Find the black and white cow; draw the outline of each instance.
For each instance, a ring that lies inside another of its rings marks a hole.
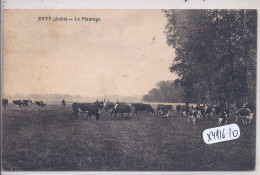
[[[222,108],[222,109],[218,114],[218,124],[221,125],[227,125],[229,122],[229,117],[231,113],[232,112],[228,109]]]
[[[18,106],[19,107],[19,111],[22,105],[23,105],[23,101],[21,100],[13,100],[13,104]]]
[[[28,107],[28,110],[30,110],[30,108],[32,105],[32,100],[23,100],[23,106]]]
[[[169,116],[169,114],[173,112],[173,106],[172,105],[168,105],[158,104],[157,109],[157,115],[160,114],[158,115],[163,115],[163,117],[165,117]]]
[[[201,115],[201,111],[197,109],[192,107],[189,111],[188,116],[188,124],[190,119],[191,119],[194,125],[196,124],[196,120],[198,117],[199,119]]]
[[[32,101],[30,100],[13,100],[13,104],[18,106],[20,111],[21,107],[28,107],[28,111],[29,111],[32,104]]]
[[[208,120],[212,120],[211,116],[213,115],[213,108],[211,106],[207,106],[203,109],[205,110],[205,115],[203,116],[204,118],[203,117],[204,121],[207,116]]]
[[[254,113],[251,112],[249,108],[243,107],[239,109],[236,113],[236,124],[239,118],[241,118],[241,119],[244,125],[245,124],[250,124],[253,118]]]
[[[208,120],[212,120],[211,117],[213,114],[213,108],[211,106],[205,105],[203,106],[197,106],[196,109],[200,111],[201,115],[202,117],[203,115],[203,119],[205,122],[206,116]]]
[[[182,116],[187,116],[189,113],[190,107],[187,105],[183,105],[181,109]]]
[[[36,108],[36,112],[37,110],[43,108],[41,109],[46,110],[46,107],[47,103],[42,101],[35,101]]]

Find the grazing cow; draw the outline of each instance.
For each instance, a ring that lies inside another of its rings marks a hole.
[[[29,111],[31,106],[32,106],[32,100],[21,100],[23,101],[23,105],[22,106],[28,107],[28,111]]]
[[[46,103],[47,105],[46,101],[45,103],[42,101],[35,101],[36,109],[36,111],[41,108],[44,108],[42,109],[46,110]]]
[[[110,117],[111,117],[114,112],[115,114],[115,118],[116,116],[117,113],[121,113],[121,117],[125,117],[125,119],[128,119],[131,114],[131,107],[128,105],[124,103],[118,103],[120,104],[116,104],[114,109],[112,111]]]
[[[205,121],[205,118],[206,106],[199,106],[201,105],[197,106],[196,107],[195,109],[200,112],[201,116],[203,116],[203,120]]]
[[[13,100],[13,104],[18,106],[19,107],[19,111],[22,105],[23,105],[23,101],[21,100]]]
[[[227,109],[221,108],[223,109],[219,112],[218,117],[218,124],[220,125],[224,125],[228,124],[229,120],[229,117],[231,113],[231,111]]]
[[[205,122],[205,118],[206,116],[208,118],[208,120],[212,120],[211,117],[213,115],[213,111],[212,107],[208,106],[207,105],[204,109],[205,111],[205,115],[203,116],[204,118],[203,118]]]
[[[172,105],[168,106],[170,105],[164,105],[160,108],[159,113],[159,114],[163,116],[163,118],[169,117],[170,116],[170,112],[172,112],[172,108],[170,106]]]
[[[177,105],[176,108],[177,114],[181,114],[181,110],[182,106],[181,105]]]
[[[173,108],[172,105],[168,105],[158,104],[157,109],[157,116],[159,112],[159,114],[162,114],[162,112],[165,113],[173,112]]]
[[[72,106],[72,110],[73,112],[71,114],[71,120],[73,116],[74,115],[78,121],[78,114],[81,113],[87,113],[87,120],[88,118],[89,117],[90,117],[90,121],[92,115],[96,116],[96,120],[99,120],[100,114],[100,110],[98,106],[96,104],[92,103],[73,103]]]
[[[183,105],[181,109],[182,115],[183,116],[185,116],[189,114],[189,106],[187,105]]]
[[[65,109],[66,105],[66,102],[63,98],[62,103],[62,109]]]
[[[211,116],[213,113],[212,107],[205,105],[203,106],[196,106],[196,108],[195,109],[199,111],[200,111],[201,115],[202,117],[203,115],[203,117],[204,122],[207,116],[208,120],[211,120]]]
[[[189,111],[188,116],[188,122],[189,124],[189,119],[192,119],[194,126],[196,123],[196,118],[200,118],[201,115],[200,110],[198,110],[194,108],[193,108]]]
[[[240,108],[236,113],[236,124],[237,122],[237,121],[240,117],[241,119],[243,123],[243,124],[247,124],[251,123],[251,121],[253,118],[254,113],[251,112],[248,108],[244,107],[242,108]]]
[[[150,106],[152,105],[140,103],[134,103],[130,106],[135,108],[135,112],[137,116],[137,112],[141,112],[145,111],[146,113],[146,115],[149,115],[147,114],[152,113],[152,115],[155,115],[155,113],[152,107]]]
[[[105,112],[107,112],[111,109],[114,109],[115,105],[113,102],[107,101],[109,102],[104,103],[104,108]]]

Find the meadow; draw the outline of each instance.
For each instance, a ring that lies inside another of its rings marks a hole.
[[[121,119],[120,115],[110,117],[110,113],[102,112],[99,121],[92,117],[92,120],[87,119],[86,114],[79,114],[79,120],[71,119],[71,104],[67,105],[66,109],[62,109],[60,104],[48,104],[46,110],[35,111],[35,109],[28,111],[25,108],[20,111],[14,107],[9,110],[2,111],[2,170],[5,171],[198,171],[214,171],[218,170],[225,171],[254,170],[255,166],[256,142],[256,126],[255,117],[250,125],[244,125],[240,120],[238,123],[241,134],[239,138],[235,140],[217,143],[209,145],[203,142],[202,132],[206,129],[218,126],[216,116],[212,117],[213,121],[204,121],[200,118],[195,126],[191,123],[188,124],[187,118],[175,113],[166,119],[159,116],[147,116],[143,113],[136,116],[133,112],[129,120]],[[230,119],[232,124],[235,120],[234,113]],[[157,104],[153,104],[154,109]]]

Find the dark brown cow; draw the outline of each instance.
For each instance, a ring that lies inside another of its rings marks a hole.
[[[116,104],[114,109],[112,111],[110,117],[111,117],[114,112],[115,114],[115,118],[117,113],[121,113],[121,116],[122,118],[125,117],[125,119],[129,119],[129,117],[131,114],[131,107],[128,105],[124,103],[118,103],[120,104]]]
[[[71,120],[74,115],[78,121],[78,114],[81,113],[87,113],[87,118],[90,117],[90,121],[92,115],[96,116],[96,120],[99,120],[100,114],[100,110],[98,106],[96,104],[92,103],[73,103],[72,105],[72,109],[73,111],[71,115]]]

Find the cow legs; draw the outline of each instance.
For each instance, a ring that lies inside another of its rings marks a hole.
[[[225,125],[229,124],[228,123],[228,118],[226,118],[225,121]]]
[[[195,126],[196,122],[196,117],[194,116],[192,116],[193,123]]]
[[[249,124],[250,124],[252,119],[250,117],[248,123]]]
[[[245,124],[244,117],[241,117],[241,120],[243,124]]]
[[[74,111],[75,116],[78,121],[78,112]]]
[[[208,121],[211,121],[212,119],[211,120],[211,116],[212,115],[208,114]]]
[[[244,124],[248,124],[247,123],[246,117],[243,117],[242,120]]]
[[[238,117],[237,115],[236,118],[235,123],[237,123]]]
[[[71,120],[73,116],[74,114],[75,116],[78,121],[78,111],[73,111],[71,114]]]
[[[146,111],[146,116],[148,116],[148,112],[150,111],[146,110],[145,113]]]

